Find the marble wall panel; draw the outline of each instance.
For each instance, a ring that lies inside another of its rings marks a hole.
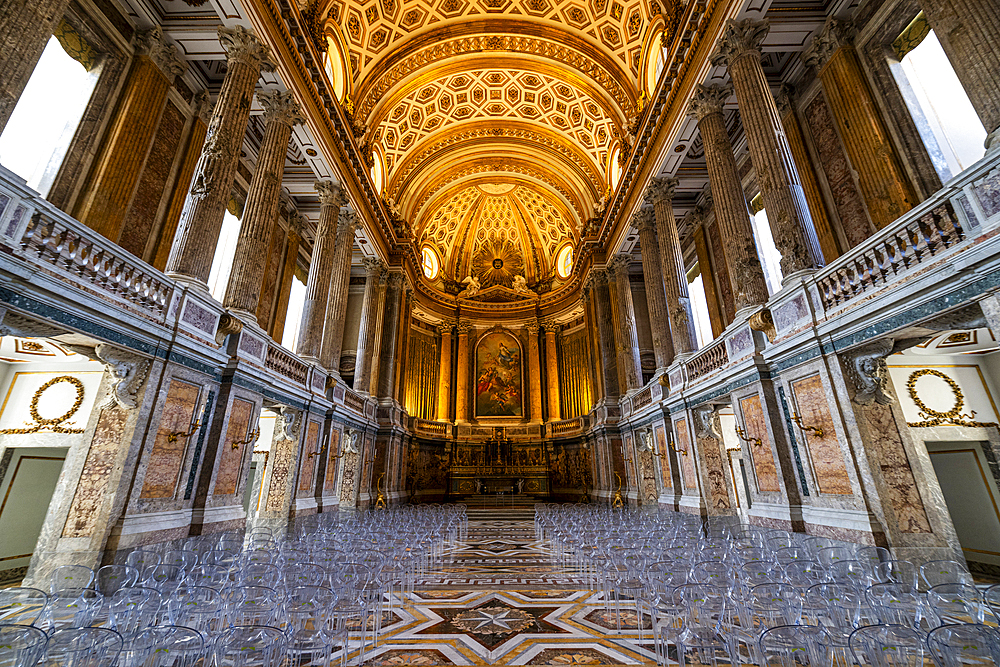
[[[697,481],[694,463],[693,449],[691,445],[691,439],[686,418],[675,421],[676,441],[676,449],[680,452],[685,452],[688,454],[678,453],[682,474],[683,485],[685,489],[697,489]]]
[[[729,510],[731,506],[728,487],[726,481],[726,474],[719,440],[715,438],[698,438],[698,455],[705,472],[705,485],[709,496],[706,500],[710,507],[720,511]]]
[[[663,455],[659,457],[663,487],[666,488],[672,488],[672,478],[669,458],[670,460],[665,434],[665,430],[663,426],[656,426],[654,430],[657,446],[657,451]]]
[[[387,455],[390,445],[390,440],[387,438],[380,438],[375,443],[374,447],[373,464],[371,482],[371,488],[373,495],[379,487],[379,478],[386,473],[387,463],[386,464]],[[381,485],[383,494],[387,488],[385,479],[383,479]]]
[[[107,493],[109,480],[117,458],[118,450],[123,446],[129,411],[116,406],[103,409],[100,414],[95,431],[63,530],[62,536],[67,538],[88,537],[92,535],[99,517],[99,511]]]
[[[762,492],[778,492],[780,489],[775,459],[768,434],[766,418],[759,395],[755,394],[739,400],[747,438],[760,438],[761,446],[750,442],[750,448],[757,479],[758,489]]]
[[[320,422],[310,420],[306,429],[305,437],[300,454],[299,491],[310,491],[314,489],[315,470],[319,459],[308,454],[320,451],[319,441],[321,430]]]
[[[802,424],[823,430],[822,438],[813,432],[800,429],[805,441],[818,489],[821,494],[848,495],[853,494],[843,452],[833,422],[825,389],[819,374],[815,374],[791,383],[792,392]]]
[[[271,454],[271,474],[265,507],[267,511],[281,511],[287,508],[288,477],[294,465],[294,454],[295,444],[293,440],[283,439],[273,443]]]
[[[896,516],[899,530],[904,533],[928,533],[932,532],[923,502],[907,455],[891,407],[875,404],[871,406],[859,409],[866,423],[868,435],[865,445],[873,451],[881,472],[886,493]]]
[[[246,440],[250,429],[251,420],[254,416],[255,410],[255,404],[244,399],[235,398],[230,409],[229,421],[225,437],[221,445],[223,451],[219,459],[217,475],[213,495],[218,496],[230,495],[235,493],[238,487],[244,456],[244,449],[252,445],[241,444],[234,448],[233,443]]]
[[[169,438],[172,433],[185,433],[190,430],[199,406],[200,386],[174,378],[170,382],[148,464],[140,496],[142,498],[172,498],[176,491],[177,481],[184,463],[184,455],[190,437],[178,437],[172,443]]]
[[[336,478],[337,464],[338,459],[334,458],[339,454],[339,446],[341,435],[341,431],[336,429],[332,429],[329,438],[329,443],[327,453],[327,461],[324,484],[324,491],[331,491],[335,488]]]
[[[638,452],[638,459],[642,478],[641,483],[641,498],[643,502],[655,502],[658,495],[656,483],[654,458],[651,451],[644,449]]]
[[[357,478],[359,474],[359,467],[360,457],[356,454],[348,451],[342,459],[342,470],[340,490],[340,499],[343,504],[351,507],[355,503],[357,491]]]

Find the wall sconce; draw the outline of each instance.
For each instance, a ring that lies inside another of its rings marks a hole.
[[[747,436],[745,431],[741,427],[737,426],[736,428],[736,432],[739,438],[745,442],[747,442],[755,446],[762,446],[762,440],[759,438],[751,438]]]
[[[320,456],[325,453],[327,449],[327,445],[325,443],[324,446],[318,451],[311,452],[307,455],[307,459],[311,459],[315,456]]]
[[[791,421],[798,425],[801,430],[814,433],[816,437],[822,438],[824,435],[824,429],[803,425],[801,418],[794,410]]]
[[[236,441],[232,442],[232,449],[236,450],[242,445],[246,445],[254,443],[259,439],[260,434],[260,430],[259,425],[249,435],[246,440]]]
[[[199,430],[201,423],[201,419],[199,418],[189,432],[175,431],[167,434],[167,441],[170,443],[174,443],[179,439],[189,437]]]

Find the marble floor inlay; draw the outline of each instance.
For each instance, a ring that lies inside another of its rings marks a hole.
[[[568,665],[656,664],[647,617],[642,618],[644,635],[640,642],[635,610],[622,608],[620,632],[614,614],[606,611],[600,590],[591,590],[587,577],[555,561],[548,544],[537,541],[532,521],[469,521],[467,538],[445,550],[440,566],[417,577],[413,592],[403,595],[403,605],[394,604],[392,618],[386,618],[377,646],[366,648],[365,665]]]

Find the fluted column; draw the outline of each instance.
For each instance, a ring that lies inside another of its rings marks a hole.
[[[688,290],[688,284],[677,226],[672,206],[672,200],[677,184],[676,179],[654,178],[645,194],[646,200],[653,205],[656,238],[658,243],[660,265],[666,301],[665,306],[669,321],[669,332],[671,336],[673,351],[675,355],[692,353],[697,350],[697,341]]]
[[[851,42],[849,24],[830,17],[823,29],[802,55],[805,64],[816,69],[850,162],[857,175],[858,183],[872,222],[880,230],[914,206],[916,198],[863,73],[857,54]]]
[[[696,225],[692,234],[701,275],[711,323],[713,338],[718,337],[726,327],[723,307],[718,297],[716,281],[717,277],[709,253],[705,236],[704,226],[700,215],[691,221]]]
[[[356,369],[355,376],[355,388],[358,388],[359,377],[361,384],[361,391],[374,395],[377,393],[377,381],[381,364],[383,319],[385,314],[385,306],[389,274],[384,264],[378,260],[382,268],[375,278],[375,289],[372,303],[367,318],[363,308],[361,315],[361,324],[366,335],[363,350],[359,343],[358,358],[364,362],[360,369],[360,374]],[[368,293],[366,281],[366,297]]]
[[[119,242],[122,230],[165,106],[168,92],[175,78],[185,71],[186,65],[177,58],[176,49],[165,42],[161,30],[156,27],[138,34],[137,42],[138,48],[117,110],[88,181],[87,189],[74,213],[80,221],[114,242]]]
[[[696,117],[705,148],[705,155],[712,191],[716,218],[719,224],[737,311],[765,304],[769,297],[761,265],[756,251],[750,217],[722,112],[722,105],[732,92],[731,86],[712,86],[698,85],[690,103],[691,113]]]
[[[769,30],[769,22],[750,19],[738,21],[729,18],[712,60],[714,65],[723,65],[728,68],[740,109],[740,117],[745,130],[750,154],[776,247],[781,255],[781,270],[785,276],[804,270],[823,266],[822,254],[793,157],[762,67],[760,45]]]
[[[278,292],[272,320],[268,329],[272,339],[278,342],[282,340],[290,295],[301,238],[302,228],[307,222],[305,216],[294,212],[289,221],[289,225],[279,279],[277,288]]]
[[[238,313],[244,318],[257,322],[256,314],[266,262],[266,251],[277,214],[283,170],[293,126],[304,121],[297,103],[290,92],[273,91],[258,94],[258,99],[264,108],[265,130],[257,162],[249,188],[231,273],[223,301],[224,307]]]
[[[395,385],[395,371],[400,352],[398,336],[399,322],[401,314],[401,303],[403,288],[403,274],[399,272],[391,272],[389,276],[385,295],[381,328],[381,341],[378,367],[377,396],[381,399],[393,400]]]
[[[321,365],[334,376],[339,377],[339,371],[350,282],[351,262],[354,244],[354,235],[358,217],[352,210],[341,210],[338,218],[337,231],[332,263],[329,292],[326,308],[326,316],[320,358]]]
[[[639,389],[642,385],[642,375],[639,361],[637,336],[629,276],[629,269],[632,260],[629,255],[621,254],[616,256],[609,266],[611,273],[608,287],[613,288],[618,318],[615,329],[618,354],[619,386],[625,389],[626,393]]]
[[[531,321],[525,327],[528,339],[528,362],[530,419],[530,423],[542,423],[542,402],[541,397],[542,391],[540,355],[538,341],[540,326],[537,321]]]
[[[370,393],[372,372],[373,355],[376,342],[377,326],[379,318],[378,309],[379,298],[385,276],[385,266],[381,260],[370,256],[363,261],[366,272],[366,281],[360,318],[359,338],[354,379],[354,389],[359,392]]]
[[[62,20],[71,0],[5,0],[0,5],[0,71],[0,133],[2,133],[16,105],[50,38]]]
[[[437,327],[440,335],[440,361],[438,382],[437,421],[450,422],[451,375],[452,329],[455,323],[444,321]]]
[[[604,398],[617,398],[621,391],[619,381],[614,320],[611,303],[611,289],[609,289],[609,272],[603,269],[594,269],[591,273],[593,280],[595,323],[600,356],[599,362],[602,382],[604,389]]]
[[[931,26],[988,134],[987,147],[993,147],[1000,143],[1000,39],[1000,14],[995,0],[921,0],[920,4]]]
[[[320,215],[312,252],[296,352],[301,358],[315,363],[319,362],[326,318],[326,310],[329,293],[335,243],[337,232],[341,192],[340,188],[330,181],[316,181],[314,187],[320,200]]]
[[[602,373],[600,365],[600,349],[595,300],[594,275],[593,271],[585,280],[581,291],[581,299],[585,313],[586,332],[588,347],[588,355],[590,375],[593,379],[593,394],[595,402],[604,397],[604,391]]]
[[[456,405],[455,423],[468,423],[470,418],[469,401],[469,372],[470,368],[469,353],[469,335],[471,328],[470,322],[461,320],[457,324],[456,379],[455,387]]]
[[[395,371],[395,392],[394,397],[399,404],[403,406],[405,399],[407,365],[409,361],[410,324],[412,313],[413,292],[408,282],[404,282],[402,300],[402,304],[398,330],[398,341],[397,360]]]
[[[557,349],[559,333],[561,329],[560,325],[554,321],[546,321],[542,323],[545,333],[546,376],[547,382],[548,410],[548,421],[557,421],[562,418],[561,413],[558,349]]]
[[[209,276],[244,137],[249,119],[253,91],[261,71],[273,71],[270,49],[242,26],[219,28],[218,35],[227,55],[227,69],[190,190],[185,203],[166,268],[169,275],[205,284]]]
[[[669,321],[664,279],[661,264],[661,255],[653,210],[643,207],[633,217],[633,224],[638,229],[645,286],[652,342],[658,374],[664,372],[673,360],[675,352],[671,337],[671,322]]]

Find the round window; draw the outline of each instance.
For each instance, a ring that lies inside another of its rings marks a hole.
[[[421,251],[422,269],[426,278],[433,281],[438,275],[440,268],[438,257],[432,248],[428,246],[424,246]]]
[[[570,245],[566,245],[558,252],[556,263],[556,267],[558,276],[563,279],[567,278],[571,273],[573,266],[573,250]]]

